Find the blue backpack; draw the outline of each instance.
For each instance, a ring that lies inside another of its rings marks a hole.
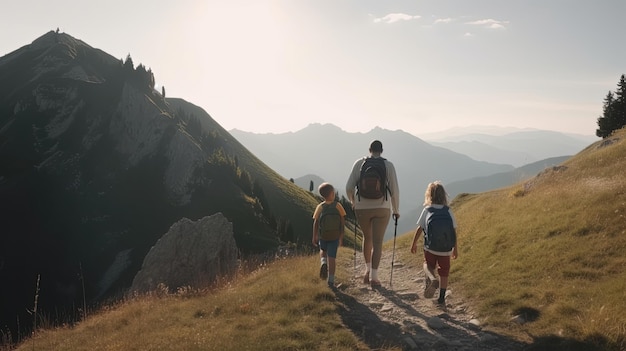
[[[452,250],[456,244],[456,232],[447,205],[440,209],[430,206],[426,208],[427,212],[425,223],[426,223],[426,227],[424,231],[424,246],[428,249],[439,252],[448,252]]]

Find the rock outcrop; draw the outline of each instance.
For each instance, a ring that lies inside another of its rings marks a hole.
[[[167,286],[171,292],[181,287],[201,288],[207,286],[214,282],[218,277],[230,275],[236,271],[238,259],[238,251],[233,234],[232,224],[220,212],[195,221],[184,218],[173,224],[169,230],[151,249],[145,258],[141,269],[134,278],[131,290],[133,292],[145,293],[154,290],[161,284]]]

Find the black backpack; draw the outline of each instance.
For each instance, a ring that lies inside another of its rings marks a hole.
[[[337,203],[336,201],[330,204],[323,203],[322,208],[319,219],[319,231],[320,239],[330,241],[339,239],[341,232],[341,216],[339,211],[337,208]]]
[[[383,197],[387,198],[388,187],[387,182],[387,174],[385,162],[385,159],[381,157],[366,157],[360,169],[360,175],[357,184],[357,194],[360,200],[361,197],[368,199],[379,199]]]
[[[425,248],[439,252],[448,252],[453,249],[456,243],[456,233],[450,213],[449,213],[447,205],[440,209],[430,206],[425,208],[428,212],[426,216],[426,226],[424,234],[424,242]]]

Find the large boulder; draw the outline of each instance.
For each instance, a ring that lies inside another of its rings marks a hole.
[[[141,269],[134,278],[131,288],[131,292],[144,293],[155,290],[160,284],[165,285],[170,291],[174,291],[181,287],[202,288],[210,285],[219,277],[230,275],[235,272],[238,266],[238,251],[234,237],[232,224],[220,212],[194,221],[184,218],[173,224],[167,233],[161,237],[148,253],[145,258]]]

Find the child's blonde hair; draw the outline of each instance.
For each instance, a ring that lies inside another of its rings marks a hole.
[[[326,199],[334,192],[334,188],[330,183],[326,182],[324,182],[319,186],[318,190],[321,196],[325,198]]]
[[[435,181],[428,184],[425,194],[424,206],[435,204],[444,205],[448,205],[447,194],[441,182],[439,181]]]

